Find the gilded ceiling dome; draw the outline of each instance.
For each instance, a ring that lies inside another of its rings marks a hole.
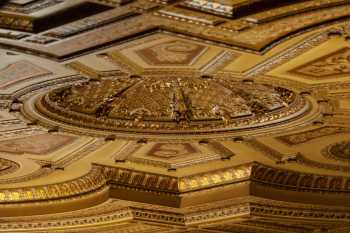
[[[291,119],[304,113],[307,108],[307,102],[292,91],[284,88],[255,83],[250,81],[243,82],[228,78],[212,78],[207,76],[197,77],[146,77],[133,76],[129,77],[111,78],[92,81],[57,89],[43,96],[37,106],[41,113],[59,121],[78,126],[96,129],[139,133],[170,134],[189,134],[232,131],[265,126]]]

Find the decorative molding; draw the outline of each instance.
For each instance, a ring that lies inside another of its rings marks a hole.
[[[3,190],[0,190],[0,203],[4,204],[20,202],[45,201],[62,198],[66,198],[72,196],[82,195],[96,191],[102,188],[106,185],[106,180],[104,176],[101,176],[101,168],[93,167],[89,173],[84,176],[77,179],[61,183],[54,184],[50,185],[30,187],[24,188],[15,188]]]

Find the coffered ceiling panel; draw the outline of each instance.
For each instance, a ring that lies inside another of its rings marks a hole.
[[[204,0],[8,0],[0,2],[0,232],[9,233],[91,233],[349,233],[350,227],[350,2],[345,0],[307,0],[297,1],[241,0],[210,1]]]

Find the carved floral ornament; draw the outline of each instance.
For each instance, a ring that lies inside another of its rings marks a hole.
[[[54,90],[42,96],[36,102],[35,106],[41,118],[49,118],[64,125],[68,124],[77,127],[124,134],[149,135],[156,136],[163,135],[199,135],[222,134],[271,126],[281,124],[297,119],[306,114],[311,107],[307,99],[288,89],[254,82],[244,82],[235,80],[231,78],[214,78],[210,76],[194,77],[149,77],[131,76],[129,77],[107,78],[78,84]]]

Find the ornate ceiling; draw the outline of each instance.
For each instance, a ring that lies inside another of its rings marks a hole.
[[[0,232],[13,233],[150,233],[350,233],[350,2],[346,0],[302,0],[288,1],[254,0],[9,0],[0,2]]]

